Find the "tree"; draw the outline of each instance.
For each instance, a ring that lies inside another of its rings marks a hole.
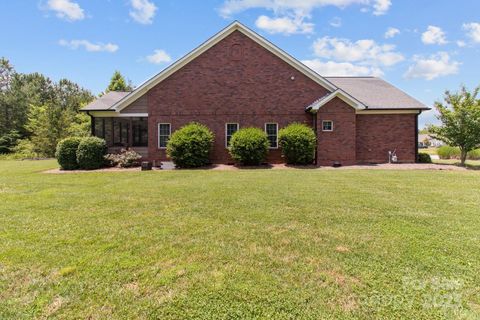
[[[10,63],[8,59],[7,59],[3,57],[1,58],[0,59],[0,91],[4,92],[2,91],[8,90],[12,78],[15,73],[15,71],[13,67]]]
[[[445,103],[436,102],[435,107],[439,114],[437,118],[442,122],[442,126],[430,126],[429,130],[434,138],[441,140],[451,146],[459,147],[461,152],[461,165],[464,166],[468,152],[474,149],[480,145],[480,102],[477,98],[480,91],[480,87],[477,87],[473,92],[469,92],[465,86],[462,86],[461,91],[453,93],[446,91],[444,98]]]
[[[110,83],[108,87],[107,88],[106,92],[115,91],[121,91],[125,92],[132,91],[133,89],[131,84],[129,80],[128,84],[127,82],[123,76],[119,71],[115,71],[110,81]]]
[[[78,112],[82,107],[91,102],[94,98],[91,92],[87,90],[82,88],[77,84],[69,80],[65,79],[61,79],[55,86],[55,98],[57,102],[61,107],[63,109],[69,110],[74,112]]]

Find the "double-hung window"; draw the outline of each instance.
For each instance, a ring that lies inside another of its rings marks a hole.
[[[275,149],[278,148],[278,124],[276,123],[266,123],[265,126],[265,132],[267,135],[271,149]]]
[[[168,123],[159,123],[158,126],[158,147],[161,149],[165,149],[169,140],[171,133],[171,125]]]
[[[329,120],[325,120],[323,121],[322,122],[322,131],[330,132],[333,131],[333,121]]]
[[[230,142],[231,138],[235,132],[237,132],[239,128],[239,124],[237,123],[226,123],[225,130],[225,145],[228,149]]]

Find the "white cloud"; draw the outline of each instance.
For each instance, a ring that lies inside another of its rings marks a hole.
[[[374,10],[373,14],[376,15],[384,15],[389,9],[392,3],[391,4],[391,0],[376,0],[373,5]]]
[[[360,62],[365,65],[380,66],[392,66],[404,60],[404,56],[400,53],[395,51],[395,46],[386,44],[382,45],[377,44],[374,40],[366,39],[353,42],[347,39],[332,38],[328,37],[323,37],[315,41],[313,46],[316,56],[323,58],[335,60],[341,62]]]
[[[330,22],[330,24],[332,27],[336,27],[337,28],[342,26],[342,19],[338,17],[334,17]]]
[[[367,5],[373,8],[376,15],[387,13],[391,5],[391,0],[300,0],[225,0],[219,11],[223,17],[230,17],[235,14],[253,8],[264,8],[279,13],[287,11],[308,14],[314,9],[327,6],[335,6],[340,8],[344,8],[353,5]]]
[[[431,45],[435,44],[442,45],[447,44],[446,36],[444,31],[439,27],[435,26],[428,26],[427,31],[425,31],[422,35],[422,42],[425,44]]]
[[[318,73],[323,76],[382,76],[383,72],[378,67],[356,65],[346,62],[338,62],[330,61],[324,62],[319,59],[314,59],[312,60],[303,60],[302,62],[309,67]]]
[[[445,52],[439,52],[439,53],[432,55],[428,57],[414,56],[414,65],[410,66],[404,76],[406,78],[422,78],[428,80],[432,80],[439,77],[457,74],[459,70],[460,62],[454,61],[451,60],[449,54]]]
[[[463,29],[467,31],[467,35],[472,41],[476,43],[480,43],[480,23],[467,23],[463,25]]]
[[[397,35],[400,34],[400,30],[396,28],[390,27],[390,29],[389,27],[385,33],[384,37],[387,39],[393,38]]]
[[[269,18],[263,15],[257,19],[257,25],[260,21],[264,25],[264,29],[273,33],[282,33],[286,34],[297,33],[310,33],[315,24],[306,22],[303,19],[311,19],[311,12],[315,9],[327,6],[333,6],[343,8],[353,5],[366,5],[373,9],[373,14],[378,15],[385,14],[391,6],[391,0],[225,0],[219,10],[220,15],[226,18],[230,18],[236,14],[251,9],[259,8],[268,10],[273,12],[277,18]],[[296,30],[291,33],[290,30]]]
[[[172,61],[171,57],[163,50],[159,49],[156,50],[155,49],[153,54],[146,57],[146,60],[151,63],[156,64],[168,63]]]
[[[403,55],[395,50],[395,46],[386,44],[378,44],[373,40],[367,39],[354,42],[347,39],[324,37],[316,40],[313,45],[314,53],[317,58],[303,61],[306,65],[323,75],[348,76],[381,76],[384,74],[382,68],[389,67],[399,63],[405,59]]]
[[[303,21],[303,18],[299,17],[292,18],[286,17],[272,18],[262,15],[256,21],[256,26],[261,29],[273,34],[275,33],[290,34],[304,34],[313,32],[313,23],[308,23]]]
[[[70,0],[48,0],[47,5],[47,9],[50,10],[55,11],[57,17],[63,19],[70,21],[83,20],[85,17],[84,11],[79,5],[79,4]]]
[[[157,9],[158,9],[154,3],[148,0],[132,0],[130,1],[132,8],[129,14],[133,19],[139,23],[144,24],[153,24],[153,19],[156,13]]]
[[[62,46],[64,46],[74,50],[78,49],[82,47],[87,51],[90,52],[109,52],[113,53],[117,51],[119,48],[119,46],[115,44],[109,43],[105,44],[101,43],[93,43],[87,40],[69,40],[71,41],[64,40],[60,40],[59,43]]]
[[[467,46],[465,45],[467,45],[465,41],[461,40],[460,40],[456,42],[458,47],[462,48],[465,47]]]

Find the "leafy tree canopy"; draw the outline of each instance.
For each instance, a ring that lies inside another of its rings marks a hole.
[[[110,81],[110,83],[108,87],[107,88],[106,92],[114,91],[118,91],[125,92],[133,91],[133,88],[129,80],[128,82],[127,82],[124,77],[119,71],[115,71]]]
[[[435,107],[438,112],[438,119],[442,122],[442,126],[429,126],[429,132],[436,138],[446,143],[451,146],[459,147],[461,152],[461,164],[464,165],[468,152],[480,146],[480,100],[477,98],[480,90],[480,86],[471,92],[463,85],[459,92],[453,93],[449,91],[445,91],[444,102],[436,102]]]

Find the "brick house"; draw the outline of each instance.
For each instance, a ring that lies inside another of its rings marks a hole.
[[[185,124],[194,121],[207,125],[215,135],[215,142],[211,157],[213,163],[232,163],[227,148],[229,138],[239,128],[252,126],[264,129],[269,137],[271,147],[268,157],[268,163],[284,162],[277,141],[278,130],[293,122],[305,123],[314,129],[318,139],[316,157],[316,165],[332,165],[335,161],[345,166],[360,163],[380,163],[388,161],[388,152],[396,150],[399,162],[415,162],[417,155],[417,133],[418,115],[429,108],[377,77],[322,77],[239,22],[234,22],[194,50],[131,92],[110,92],[83,108],[92,118],[92,134],[106,139],[111,152],[126,147],[132,148],[149,160],[167,160],[166,147],[170,134]]]

